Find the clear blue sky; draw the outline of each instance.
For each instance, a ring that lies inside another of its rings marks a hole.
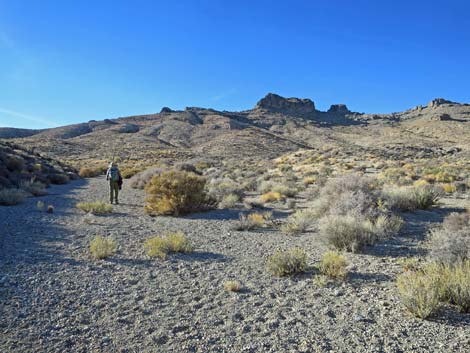
[[[230,110],[250,109],[265,93],[273,92],[286,96],[309,97],[323,110],[335,103],[346,103],[352,110],[375,113],[399,111],[441,97],[463,102],[470,102],[470,2],[465,0],[431,1],[325,0],[217,1],[70,0],[0,0],[0,126],[40,128],[114,117],[156,112],[164,105],[178,110],[190,105]]]

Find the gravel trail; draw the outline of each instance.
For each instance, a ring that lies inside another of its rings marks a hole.
[[[125,187],[120,196],[121,205],[114,206],[113,214],[106,216],[86,216],[74,206],[78,201],[107,200],[108,187],[104,178],[94,178],[51,187],[49,196],[28,199],[25,204],[0,209],[0,352],[470,352],[470,316],[447,310],[434,320],[424,321],[411,317],[399,302],[394,282],[401,269],[399,257],[422,254],[425,229],[432,223],[441,221],[449,209],[403,215],[407,222],[401,236],[379,244],[363,254],[348,254],[350,275],[347,282],[318,287],[314,282],[315,270],[294,278],[274,278],[265,269],[266,258],[278,248],[303,247],[309,256],[309,264],[314,266],[325,250],[312,232],[294,237],[285,236],[275,229],[239,232],[231,230],[240,210],[218,210],[180,218],[147,216],[143,211],[144,193]],[[193,242],[196,251],[192,254],[170,255],[167,260],[149,259],[144,252],[143,243],[149,236],[163,234],[168,231],[183,231]],[[88,250],[89,242],[96,235],[113,236],[119,247],[115,255],[104,261],[92,260]],[[231,279],[240,281],[244,288],[240,293],[224,291],[223,282]],[[53,214],[38,211],[35,206],[38,199],[55,206]],[[285,217],[279,210],[275,217]]]

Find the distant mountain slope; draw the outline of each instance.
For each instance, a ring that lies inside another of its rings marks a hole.
[[[94,121],[38,131],[11,129],[0,129],[0,137],[15,137],[14,142],[29,148],[36,147],[38,151],[54,158],[78,161],[93,159],[109,159],[117,155],[124,159],[146,159],[158,161],[167,158],[192,158],[204,156],[212,158],[240,158],[245,157],[270,158],[301,148],[319,148],[325,145],[337,145],[343,148],[383,149],[385,154],[395,145],[411,144],[426,146],[432,144],[440,148],[450,148],[456,145],[465,150],[470,148],[470,105],[452,102],[441,98],[433,100],[426,106],[419,106],[403,112],[387,114],[367,114],[352,112],[343,104],[334,104],[325,112],[317,110],[313,101],[308,99],[286,98],[270,93],[258,102],[253,109],[240,112],[230,112],[194,107],[189,107],[182,111],[174,111],[165,107],[160,113]]]

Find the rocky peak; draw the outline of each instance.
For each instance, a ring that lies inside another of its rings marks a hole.
[[[430,108],[434,108],[439,106],[443,104],[457,104],[454,102],[450,101],[443,98],[437,98],[429,102],[427,106]]]
[[[255,109],[261,109],[288,114],[303,115],[310,114],[315,112],[315,106],[313,101],[309,99],[289,98],[285,98],[276,94],[269,93],[257,103]]]
[[[347,107],[345,104],[335,104],[331,105],[328,111],[330,113],[334,113],[347,114],[352,112],[347,108]]]

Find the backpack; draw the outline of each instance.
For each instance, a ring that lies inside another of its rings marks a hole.
[[[119,181],[119,172],[117,168],[111,168],[110,171],[110,177],[111,181]]]

